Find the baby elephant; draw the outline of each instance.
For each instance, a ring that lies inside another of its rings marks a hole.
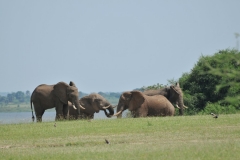
[[[94,117],[94,113],[99,113],[100,110],[103,110],[108,118],[112,117],[114,114],[114,109],[112,105],[102,96],[101,95],[96,93],[93,93],[88,95],[84,97],[82,97],[79,101],[79,103],[86,109],[80,109],[80,114],[78,118],[77,111],[71,103],[72,102],[68,102],[69,112],[69,119],[79,119],[77,118],[84,119],[93,119]],[[106,111],[107,109],[109,112],[109,113]]]

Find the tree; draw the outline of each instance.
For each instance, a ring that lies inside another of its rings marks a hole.
[[[240,87],[240,75],[239,77],[240,69],[240,53],[235,50],[222,50],[211,56],[201,56],[199,60],[189,74],[185,72],[179,80],[182,88],[183,88],[185,97],[189,98],[188,99],[188,103],[194,107],[197,111],[203,110],[209,102],[214,103],[218,103],[223,106],[226,106],[230,104],[234,105],[236,108],[240,105],[239,101]]]
[[[29,90],[27,90],[25,94],[27,97],[30,97],[31,94]]]
[[[20,91],[16,92],[15,96],[18,101],[20,102],[24,102],[24,98],[25,98],[24,92]]]

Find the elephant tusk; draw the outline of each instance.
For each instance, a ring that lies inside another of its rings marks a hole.
[[[83,106],[82,107],[80,103],[79,106],[80,104],[80,108],[85,109]]]
[[[118,106],[116,105],[114,106],[112,107],[115,108]]]
[[[101,107],[104,109],[106,109],[110,107],[112,105],[110,105],[106,107]]]
[[[117,116],[122,113],[123,110],[120,110],[120,111],[114,114],[113,116]]]
[[[77,109],[74,104],[73,107],[75,110]]]
[[[184,108],[188,108],[188,107],[184,105]]]
[[[176,107],[180,109],[180,108],[177,104]]]

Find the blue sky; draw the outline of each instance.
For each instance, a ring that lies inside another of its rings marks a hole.
[[[201,55],[211,55],[222,49],[231,49],[236,47],[236,39],[233,33],[240,33],[240,0],[206,0],[202,1],[190,0],[173,0],[169,1],[157,0],[145,1],[139,0],[71,0],[67,1],[53,0],[38,1],[34,0],[0,0],[0,83],[0,92],[32,91],[40,84],[54,84],[60,81],[67,82],[74,81],[79,90],[87,93],[96,92],[121,92],[158,83],[166,85],[169,79],[179,79],[185,71],[189,73]]]

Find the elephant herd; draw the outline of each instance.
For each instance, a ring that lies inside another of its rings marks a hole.
[[[55,120],[76,119],[93,119],[95,113],[97,113],[101,110],[105,112],[106,117],[110,118],[114,116],[121,118],[123,111],[128,109],[131,113],[132,117],[163,116],[173,116],[175,112],[174,103],[178,109],[179,107],[179,114],[183,116],[184,108],[188,108],[183,104],[183,94],[181,89],[178,83],[174,85],[157,90],[148,90],[143,92],[137,91],[133,91],[123,92],[120,97],[117,107],[116,113],[114,115],[114,109],[116,106],[111,105],[104,97],[96,93],[93,93],[79,99],[79,94],[78,89],[72,81],[68,84],[64,82],[60,82],[54,85],[49,85],[43,84],[36,87],[31,96],[30,102],[31,106],[33,122],[35,118],[33,114],[32,104],[34,105],[34,109],[37,122],[41,122],[44,111],[51,108],[55,108],[56,112]]]

